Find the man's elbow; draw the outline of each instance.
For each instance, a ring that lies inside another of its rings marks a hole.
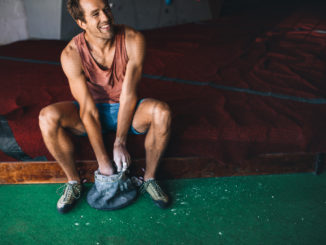
[[[135,93],[131,93],[124,96],[121,96],[120,99],[120,104],[124,103],[129,104],[133,104],[137,102],[138,98],[137,94]]]

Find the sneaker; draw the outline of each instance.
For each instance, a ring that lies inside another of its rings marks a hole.
[[[76,200],[80,198],[82,189],[82,185],[78,183],[70,184],[72,183],[67,183],[57,190],[65,188],[64,191],[64,192],[60,198],[57,203],[57,210],[61,213],[65,213],[69,211],[73,206],[75,204]]]
[[[146,191],[150,196],[156,205],[160,207],[161,208],[166,208],[169,204],[169,198],[163,191],[155,179],[149,179],[151,180],[144,181],[141,187],[140,188],[141,193],[143,193]]]

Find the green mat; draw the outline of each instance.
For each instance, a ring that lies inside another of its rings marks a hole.
[[[19,245],[28,244],[76,244],[80,245],[125,244],[271,244],[326,244],[326,173],[316,177],[312,174],[296,174],[292,175],[278,175],[176,180],[164,182],[173,199],[173,204],[168,210],[162,210],[155,206],[147,195],[142,196],[132,205],[124,209],[116,211],[101,211],[90,208],[84,197],[70,213],[63,215],[56,212],[56,202],[58,198],[56,191],[60,185],[54,184],[32,185],[0,185],[0,244],[15,244]]]

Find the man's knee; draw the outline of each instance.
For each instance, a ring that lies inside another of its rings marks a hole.
[[[60,114],[58,110],[52,105],[48,105],[50,106],[45,107],[40,111],[39,116],[39,124],[40,128],[42,131],[46,131],[57,126],[59,123],[60,118]]]
[[[171,111],[169,106],[167,103],[159,101],[156,105],[155,104],[153,115],[154,113],[154,123],[161,125],[163,127],[169,128],[171,123],[172,116],[171,115]]]

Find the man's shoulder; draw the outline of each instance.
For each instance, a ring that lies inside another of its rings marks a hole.
[[[76,58],[80,57],[79,54],[77,46],[73,38],[66,46],[63,50],[61,54],[61,59],[69,60],[70,59],[76,59]]]
[[[79,53],[78,48],[74,40],[71,40],[66,46],[63,50],[61,54],[60,61],[61,59],[61,65],[66,72],[67,73],[69,73],[73,71],[78,71],[82,69],[82,65],[81,58]]]
[[[145,39],[142,33],[128,26],[125,26],[125,39],[126,47],[129,58],[132,56],[138,56],[140,51],[141,52],[143,53],[145,50],[146,42],[145,44]]]
[[[131,40],[143,39],[144,37],[142,33],[129,26],[124,25],[126,39],[130,40],[133,41]]]

